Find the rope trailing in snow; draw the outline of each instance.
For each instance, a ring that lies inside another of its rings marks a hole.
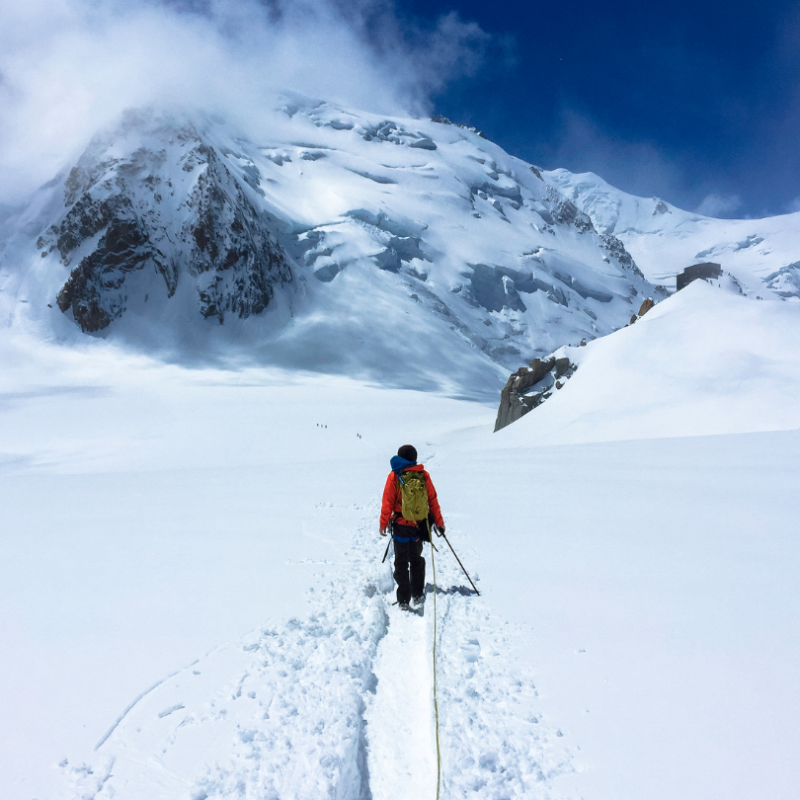
[[[428,529],[431,548],[431,554],[432,572],[434,591],[434,615],[432,655],[433,659],[433,695],[435,715],[435,731],[437,758],[437,783],[436,800],[439,800],[440,795],[442,770],[440,744],[439,731],[439,717],[437,683],[437,667],[436,663],[437,645],[437,588],[435,566],[435,548],[433,544],[430,526],[430,521],[428,521]]]

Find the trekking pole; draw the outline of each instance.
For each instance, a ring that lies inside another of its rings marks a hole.
[[[460,566],[462,570],[468,579],[473,589],[476,593],[476,595],[480,596],[480,593],[475,586],[475,585],[467,572],[452,546],[452,545],[444,532],[438,534],[443,537],[447,543]]]
[[[384,564],[388,554],[389,548],[393,540],[393,521],[391,518],[387,527],[387,532],[388,540],[386,549],[381,563]]]

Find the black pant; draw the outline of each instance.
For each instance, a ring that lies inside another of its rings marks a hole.
[[[425,586],[425,560],[422,555],[423,543],[422,539],[400,542],[395,539],[394,544],[395,561],[394,566],[394,577],[397,584],[397,590],[396,595],[398,603],[408,603],[412,596],[417,597],[424,594]],[[394,532],[403,539],[420,533],[417,529],[399,525],[394,525]]]

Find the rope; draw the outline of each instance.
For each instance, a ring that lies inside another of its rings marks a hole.
[[[437,683],[437,667],[436,663],[437,647],[437,589],[435,565],[435,560],[433,542],[430,527],[430,522],[428,519],[428,529],[431,546],[431,554],[432,572],[434,591],[434,615],[432,655],[433,661],[433,695],[435,715],[435,730],[437,761],[437,783],[436,800],[439,800],[440,794],[442,769],[439,730],[439,717]]]

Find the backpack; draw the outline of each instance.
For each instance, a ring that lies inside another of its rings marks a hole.
[[[419,522],[428,518],[429,509],[427,485],[423,473],[418,471],[405,471],[398,478],[401,497],[401,513],[403,518],[410,521]]]

